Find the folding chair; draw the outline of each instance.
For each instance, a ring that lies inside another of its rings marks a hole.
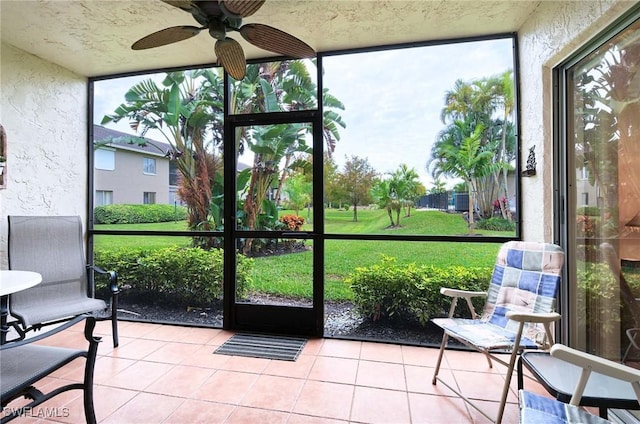
[[[86,266],[81,219],[77,216],[9,216],[8,256],[10,269],[39,272],[42,276],[42,282],[34,287],[10,295],[9,302],[10,316],[17,320],[9,323],[19,334],[19,339],[24,339],[27,332],[40,329],[44,326],[63,322],[80,315],[106,310],[108,305],[103,300],[94,298],[93,278],[89,270],[107,276],[111,297],[111,311],[108,317],[97,317],[101,320],[112,319],[113,346],[118,347],[117,314],[117,303],[119,291],[117,284],[117,274],[113,271],[107,272],[97,267]]]
[[[510,382],[518,354],[525,349],[534,349],[545,348],[554,344],[550,324],[560,319],[560,315],[554,312],[557,292],[564,260],[564,254],[561,248],[555,244],[511,241],[504,244],[499,251],[488,293],[456,290],[441,287],[441,294],[452,297],[449,317],[432,319],[434,323],[443,329],[444,333],[432,381],[435,386],[438,380],[490,420],[495,421],[487,413],[438,376],[442,360],[449,336],[486,355],[490,368],[493,360],[508,367],[495,423],[501,423],[510,386]],[[464,298],[471,312],[472,319],[453,318],[458,298]],[[479,319],[470,300],[475,297],[487,295],[483,314]],[[509,363],[493,354],[497,351],[510,353]]]
[[[616,379],[608,382],[610,388],[615,384],[621,386],[618,390],[623,388],[628,383],[629,392],[634,393],[640,403],[640,370],[602,358],[576,350],[560,344],[555,344],[550,350],[550,355],[570,364],[576,365],[582,369],[577,380],[569,405],[555,399],[543,396],[523,390],[519,391],[520,417],[520,423],[525,424],[558,423],[583,423],[587,424],[610,423],[606,419],[593,415],[578,406],[587,386],[590,376],[594,373],[600,374],[600,379],[604,376]]]

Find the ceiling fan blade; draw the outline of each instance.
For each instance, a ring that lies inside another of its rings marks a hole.
[[[258,47],[269,51],[296,58],[310,58],[316,55],[315,51],[308,45],[294,36],[275,28],[261,24],[248,24],[241,27],[239,31],[244,38],[250,43]]]
[[[131,47],[134,50],[139,50],[152,48],[166,45],[190,38],[198,34],[201,30],[201,28],[190,26],[178,26],[174,27],[170,27],[148,35],[135,42]]]
[[[191,0],[160,0],[170,5],[181,9],[188,12],[191,12],[193,5]]]
[[[262,7],[266,0],[223,0],[219,2],[223,8],[230,13],[237,16],[242,18],[247,17],[253,15],[256,11]]]
[[[215,52],[218,60],[228,74],[236,80],[241,80],[244,78],[246,71],[246,62],[242,48],[238,42],[228,37],[223,40],[218,40],[215,45]]]

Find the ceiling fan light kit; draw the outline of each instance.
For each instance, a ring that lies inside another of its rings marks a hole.
[[[217,40],[214,48],[218,61],[229,75],[237,80],[243,79],[246,71],[246,61],[242,47],[238,42],[226,35],[230,31],[238,31],[246,41],[262,49],[297,59],[314,57],[316,53],[309,45],[290,34],[270,26],[256,23],[242,25],[242,18],[253,15],[264,4],[266,0],[229,0],[207,1],[172,0],[161,0],[164,2],[191,14],[202,27],[190,26],[179,26],[167,28],[148,35],[132,44],[132,50],[142,50],[166,45],[185,40],[199,34],[202,30],[207,29],[211,37]]]

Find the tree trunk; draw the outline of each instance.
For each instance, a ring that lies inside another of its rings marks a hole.
[[[469,234],[472,235],[474,234],[474,225],[475,227],[474,218],[473,195],[473,187],[471,182],[469,180],[468,184],[469,192],[468,208],[469,208],[468,214],[469,214],[468,218],[468,222]]]
[[[390,206],[387,206],[386,208],[388,215],[390,219],[391,225],[391,227],[394,227],[395,224],[394,223],[393,217],[392,210]]]

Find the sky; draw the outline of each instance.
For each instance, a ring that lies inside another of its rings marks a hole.
[[[426,168],[432,144],[444,126],[440,119],[445,92],[452,89],[456,80],[468,81],[500,74],[513,68],[513,51],[511,38],[461,43],[324,57],[324,86],[345,105],[345,110],[339,112],[346,124],[346,129],[340,129],[341,136],[334,153],[335,162],[342,168],[347,158],[354,155],[368,160],[375,170],[381,174],[393,172],[402,162],[416,170],[427,190],[432,186],[433,179]],[[94,123],[100,124],[103,116],[112,113],[124,100],[124,93],[137,82],[146,77],[137,76],[97,82],[94,87]],[[116,125],[108,123],[107,127],[134,134],[126,121]],[[163,141],[160,136],[149,133],[148,137]]]

